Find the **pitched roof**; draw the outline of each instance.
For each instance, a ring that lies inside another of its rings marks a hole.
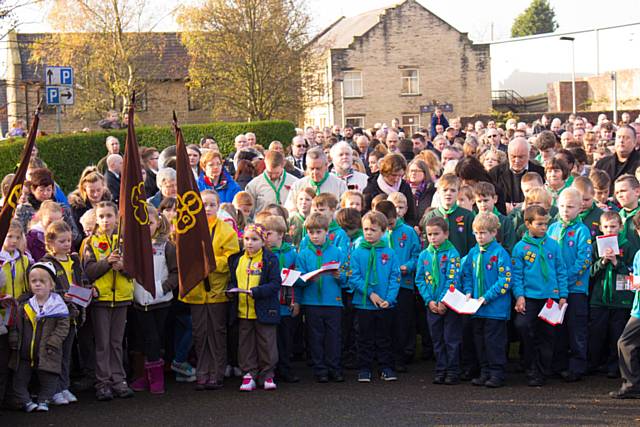
[[[140,67],[146,79],[158,80],[176,80],[185,79],[188,75],[189,56],[187,50],[181,42],[181,33],[152,33],[157,43],[147,51],[142,53],[141,60],[145,66]],[[22,64],[22,80],[34,82],[44,81],[44,75],[43,64],[37,64],[30,61],[32,46],[48,34],[44,33],[18,33],[17,38],[19,53]]]
[[[318,45],[332,49],[346,49],[353,41],[355,37],[362,36],[379,22],[381,17],[385,13],[387,8],[380,8],[347,18],[343,16],[326,29],[315,38],[314,43],[318,43]]]

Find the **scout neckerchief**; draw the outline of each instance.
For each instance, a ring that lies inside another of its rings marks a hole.
[[[591,207],[586,210],[578,215],[578,218],[581,220],[579,221],[584,221],[585,218],[594,210],[596,206],[595,202],[592,202],[592,203]]]
[[[352,243],[356,241],[358,238],[363,237],[363,232],[361,228],[360,228],[356,230],[350,235],[349,236]]]
[[[315,249],[316,261],[316,269],[321,269],[323,262],[323,256],[325,252],[331,245],[330,239],[326,239],[322,246],[319,247],[312,243],[312,249]],[[322,281],[323,279],[321,275],[317,280],[318,288],[318,297],[321,297],[322,287]]]
[[[269,186],[271,187],[275,194],[277,204],[282,204],[281,201],[280,193],[285,183],[286,179],[286,171],[283,171],[283,175],[281,177],[281,181],[277,189],[274,183],[270,178],[266,172],[266,171],[262,173],[264,177]]]
[[[633,217],[640,210],[640,206],[639,206],[634,209],[630,211],[625,208],[622,208],[619,212],[619,214],[622,219],[623,224],[627,224],[626,223],[628,219]]]
[[[559,240],[560,245],[563,246],[564,244],[564,239],[567,233],[568,229],[581,221],[579,217],[576,217],[568,223],[562,220],[560,220],[562,226],[561,227],[560,235]]]
[[[359,247],[365,249],[369,250],[369,256],[368,260],[367,269],[365,273],[365,281],[363,295],[362,305],[365,306],[368,293],[368,289],[369,283],[370,273],[373,273],[374,279],[371,285],[377,285],[379,282],[379,280],[376,263],[376,248],[383,248],[385,247],[384,243],[380,240],[376,243],[372,244],[365,240],[360,243]]]
[[[613,301],[615,286],[616,279],[616,275],[613,264],[611,262],[607,262],[605,268],[605,278],[603,282],[602,302],[608,305]],[[621,232],[618,235],[618,245],[620,248],[628,243],[625,233]]]
[[[325,173],[322,179],[318,182],[314,181],[310,176],[310,182],[311,186],[316,188],[315,189],[316,195],[320,195],[321,193],[320,187],[325,183],[329,176],[329,172],[325,172]]]
[[[351,167],[350,169],[348,169],[344,175],[339,174],[337,171],[338,170],[334,170],[336,176],[346,182],[354,175],[353,170]]]
[[[285,263],[284,256],[285,254],[289,252],[292,248],[290,244],[286,242],[282,242],[282,244],[278,247],[276,247],[272,248],[272,252],[278,255],[279,263],[280,270],[284,269],[285,268],[284,261]]]
[[[404,221],[400,218],[398,218],[393,228],[387,231],[388,237],[388,244],[389,248],[393,249],[394,247],[393,241],[392,237],[394,232],[401,227],[404,223]]]
[[[501,218],[502,214],[499,211],[495,206],[496,205],[494,205],[492,213],[496,215],[499,218]]]
[[[483,254],[488,251],[489,246],[493,243],[494,239],[486,245],[479,245],[479,252],[478,257],[476,261],[476,267],[475,276],[478,286],[478,297],[484,296],[484,265]]]
[[[449,215],[453,214],[458,207],[458,205],[457,203],[453,203],[455,204],[449,209],[448,210],[444,208],[441,206],[438,207],[438,211],[442,214],[445,219],[448,219]]]
[[[549,273],[547,264],[546,255],[544,248],[544,243],[546,239],[546,236],[542,238],[535,238],[531,236],[527,230],[522,240],[522,241],[530,245],[535,246],[538,250],[538,255],[537,257],[540,261],[541,272],[545,282],[548,281]]]
[[[452,243],[448,240],[445,240],[440,246],[436,248],[433,244],[428,244],[427,251],[433,256],[433,260],[431,264],[431,273],[433,280],[433,285],[432,287],[434,294],[437,289],[439,284],[440,274],[440,261],[438,255],[439,253],[448,251],[454,247]]]

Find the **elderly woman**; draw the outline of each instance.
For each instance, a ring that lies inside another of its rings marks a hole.
[[[204,172],[199,178],[197,182],[200,191],[208,189],[214,190],[218,193],[220,200],[220,204],[225,203],[232,203],[235,194],[241,191],[240,187],[233,179],[223,166],[223,159],[219,152],[209,151],[201,157],[201,166]]]
[[[76,190],[68,195],[68,199],[72,216],[79,230],[84,230],[79,220],[87,211],[95,207],[96,204],[102,201],[109,201],[113,199],[107,187],[103,175],[94,167],[88,167],[83,171]]]
[[[388,195],[394,192],[400,192],[404,194],[407,199],[408,209],[404,219],[406,223],[412,226],[416,226],[418,219],[413,194],[410,185],[403,179],[407,166],[406,161],[402,155],[398,154],[387,154],[380,162],[380,172],[371,176],[366,187],[363,192],[365,199],[365,211],[371,210],[371,203],[374,197],[380,194],[384,193]]]
[[[416,158],[409,163],[405,177],[411,188],[414,198],[417,214],[417,218],[422,218],[426,209],[431,206],[433,196],[436,191],[435,185],[432,179],[430,170],[426,162],[420,158]]]
[[[156,176],[156,183],[159,189],[159,191],[153,196],[148,199],[147,202],[158,208],[164,198],[175,198],[177,193],[176,171],[172,168],[164,168],[159,170]]]

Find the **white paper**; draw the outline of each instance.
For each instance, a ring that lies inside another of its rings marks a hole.
[[[282,286],[291,287],[292,287],[297,280],[301,277],[302,273],[299,271],[292,269],[283,268],[281,271]]]
[[[90,304],[92,297],[92,289],[85,288],[75,285],[71,285],[67,293],[66,293],[68,300],[82,307],[86,307]]]
[[[604,257],[606,249],[611,248],[616,256],[620,254],[617,235],[604,235],[602,236],[597,236],[596,239],[599,257]]]
[[[444,297],[441,301],[448,307],[454,311],[459,314],[475,314],[481,306],[483,304],[477,299],[472,298],[468,300],[465,294],[454,288],[455,289],[446,292]]]
[[[550,324],[554,326],[558,325],[563,323],[564,316],[567,310],[568,304],[566,303],[560,308],[558,303],[554,301],[549,299],[540,312],[538,317]]]
[[[233,288],[226,291],[229,293],[242,293],[251,294],[251,291],[249,290],[242,289],[235,287],[237,288]]]
[[[314,278],[318,275],[324,273],[332,271],[339,270],[340,266],[340,263],[336,261],[333,261],[328,263],[324,264],[318,269],[305,274],[301,276],[302,280],[308,281]]]

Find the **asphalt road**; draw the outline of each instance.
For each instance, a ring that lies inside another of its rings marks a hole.
[[[455,386],[431,385],[432,361],[411,364],[409,373],[401,375],[398,382],[388,383],[375,379],[371,384],[357,384],[354,371],[347,371],[347,382],[339,384],[316,384],[312,379],[310,369],[301,364],[297,366],[303,381],[298,384],[280,384],[278,391],[268,392],[261,390],[243,394],[238,391],[239,379],[228,380],[223,390],[195,392],[192,385],[168,381],[166,394],[161,397],[139,392],[133,399],[97,402],[91,392],[79,393],[80,402],[66,407],[52,407],[48,414],[37,413],[5,412],[0,417],[0,427],[27,426],[140,426],[163,426],[238,425],[248,426],[321,425],[358,425],[377,426],[388,425],[517,424],[540,425],[640,425],[640,400],[613,401],[606,394],[619,386],[621,380],[611,380],[604,377],[589,377],[579,383],[567,384],[559,380],[549,380],[543,388],[528,388],[523,374],[509,374],[506,387],[499,389],[478,388],[465,383]]]

